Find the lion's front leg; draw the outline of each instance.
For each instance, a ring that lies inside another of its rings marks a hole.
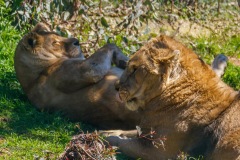
[[[126,68],[128,60],[129,60],[129,58],[123,54],[121,50],[117,47],[116,46],[113,53],[113,57],[112,60],[114,64],[116,64],[117,67],[124,69]]]
[[[161,153],[161,149],[160,151],[159,149],[154,147],[149,141],[143,139],[135,138],[129,138],[118,136],[110,136],[105,138],[109,143],[112,146],[117,146],[119,149],[119,151],[126,155],[131,157],[134,158],[141,158],[145,160],[159,160],[164,159],[164,153]]]
[[[131,157],[136,158],[141,158],[145,160],[150,160],[154,159],[158,160],[159,159],[163,159],[163,157],[165,157],[163,150],[155,147],[151,141],[147,139],[142,138],[138,136],[138,130],[125,130],[127,131],[119,130],[108,130],[106,131],[99,131],[99,134],[103,136],[106,136],[106,140],[111,146],[115,146],[118,147],[121,152]]]
[[[57,88],[64,91],[68,90],[68,92],[78,90],[81,88],[85,87],[94,83],[96,83],[103,79],[106,74],[108,73],[112,66],[113,61],[117,66],[118,67],[125,68],[128,59],[115,44],[107,44],[85,60],[74,58],[68,59],[62,62],[57,69],[55,69],[53,74],[52,74],[54,85]]]
[[[138,131],[136,130],[102,130],[98,132],[100,133],[99,134],[106,137],[113,136],[118,136],[122,137],[133,138],[137,137]]]

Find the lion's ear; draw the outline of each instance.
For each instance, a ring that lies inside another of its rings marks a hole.
[[[168,55],[160,55],[160,57],[158,59],[159,62],[172,63],[172,62],[174,59],[178,59],[180,54],[180,51],[179,50],[175,50],[171,53],[166,54]]]
[[[177,58],[178,60],[181,52],[180,51],[180,50],[174,50],[173,53],[175,61]]]
[[[38,32],[36,33],[45,32],[50,32],[51,30],[50,29],[46,24],[42,23],[38,23],[32,30],[32,32]]]
[[[162,54],[154,57],[153,63],[149,65],[149,67],[151,71],[151,73],[158,75],[165,71],[169,65],[173,66],[173,67],[177,65],[180,53],[180,51],[178,50],[174,50],[172,53]]]
[[[169,65],[170,69],[169,67],[167,79],[166,83],[170,83],[177,80],[180,77],[182,70],[179,60],[180,52],[179,50],[174,50],[173,53],[174,54],[174,58],[173,59]]]

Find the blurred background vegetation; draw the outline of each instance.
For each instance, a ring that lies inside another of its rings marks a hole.
[[[5,2],[1,2],[3,11],[10,21],[12,26],[24,33],[31,29],[37,22],[45,22],[52,29],[61,35],[69,37],[74,36],[80,40],[82,49],[86,56],[91,54],[104,44],[110,42],[116,43],[126,54],[132,54],[149,39],[160,34],[166,34],[175,37],[197,52],[207,63],[211,63],[212,60],[217,54],[222,53],[228,56],[231,63],[235,65],[239,66],[240,50],[240,0],[129,0],[38,0],[9,0]],[[227,72],[223,79],[232,86],[239,89],[240,85],[236,80],[240,79],[239,74],[229,73],[227,69]],[[228,69],[239,72],[239,68],[232,66]],[[228,76],[237,76],[235,79]]]
[[[73,123],[63,118],[58,114],[49,114],[36,111],[28,101],[21,89],[14,72],[13,65],[13,58],[16,45],[22,36],[26,33],[38,22],[44,22],[52,29],[63,36],[70,37],[76,37],[80,40],[82,49],[87,57],[104,44],[110,42],[116,43],[128,56],[135,52],[145,43],[151,38],[163,34],[172,36],[184,43],[191,48],[209,64],[217,54],[222,53],[229,57],[229,63],[223,80],[238,91],[240,87],[240,0],[4,0],[0,0],[0,159],[40,159],[41,157],[47,159],[55,159],[63,151],[71,136],[79,132],[79,125],[84,131],[93,129],[92,127],[81,123]],[[119,159],[128,159],[125,157]]]
[[[112,41],[123,47],[128,54],[134,52],[145,42],[150,38],[162,33],[173,35],[184,35],[196,37],[203,36],[223,36],[219,39],[227,40],[227,38],[240,34],[239,27],[239,3],[235,0],[174,0],[87,0],[8,0],[5,4],[7,8],[11,8],[8,15],[12,17],[12,24],[19,29],[30,29],[35,24],[40,21],[47,23],[51,28],[65,36],[73,36],[77,37],[81,40],[83,50],[87,52],[95,50],[104,43]],[[221,43],[216,43],[214,47],[210,49],[206,48],[205,54],[209,53],[213,54]],[[192,44],[193,46],[201,49],[202,45]],[[233,49],[231,52],[235,52]]]

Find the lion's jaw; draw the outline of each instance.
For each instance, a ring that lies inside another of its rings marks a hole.
[[[134,111],[138,109],[139,108],[138,99],[134,97],[134,95],[130,93],[130,90],[129,89],[125,87],[126,88],[121,87],[118,92],[117,95],[117,99],[118,99],[126,104],[126,107],[130,110]]]
[[[127,69],[124,71],[120,79],[120,81],[118,85],[119,89],[118,93],[119,97],[120,100],[126,103],[126,107],[130,110],[134,111],[139,109],[144,110],[146,105],[145,104],[149,101],[154,98],[161,92],[159,92],[160,86],[159,88],[159,83],[152,83],[155,82],[161,81],[161,77],[152,73],[148,71],[150,69],[142,63],[145,61],[145,55],[139,54],[135,54],[135,56],[129,61]]]

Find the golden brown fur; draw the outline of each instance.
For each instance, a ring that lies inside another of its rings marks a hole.
[[[143,138],[122,139],[113,131],[102,133],[109,135],[108,139],[112,145],[117,145],[125,153],[133,157],[141,157],[144,159],[158,159],[162,160],[167,159],[175,159],[180,151],[187,153],[193,156],[203,155],[207,159],[221,160],[240,159],[240,94],[221,81],[214,71],[199,58],[194,52],[178,42],[166,36],[161,36],[151,40],[130,58],[128,65],[120,79],[118,86],[119,90],[119,97],[122,101],[127,103],[127,107],[132,110],[139,110],[141,113],[141,118],[140,127],[142,131],[142,135],[147,135],[151,130],[157,132],[151,137],[147,137],[155,140],[161,144],[161,142],[158,138],[165,135],[167,139],[164,143],[164,147],[155,148],[150,141]],[[123,135],[129,132],[117,131],[118,135]]]
[[[97,125],[103,128],[127,128],[135,126],[138,117],[136,112],[131,112],[124,107],[124,104],[116,100],[116,91],[114,88],[115,81],[118,80],[123,71],[121,68],[125,67],[128,58],[124,56],[119,48],[112,44],[107,44],[86,60],[81,52],[78,40],[74,38],[64,38],[49,30],[47,26],[41,23],[39,23],[30,33],[26,34],[18,44],[15,54],[14,63],[17,77],[24,91],[27,95],[29,99],[35,106],[41,110],[54,110],[61,111],[71,119],[84,121],[93,124]],[[117,67],[111,67],[112,62],[116,64]]]

